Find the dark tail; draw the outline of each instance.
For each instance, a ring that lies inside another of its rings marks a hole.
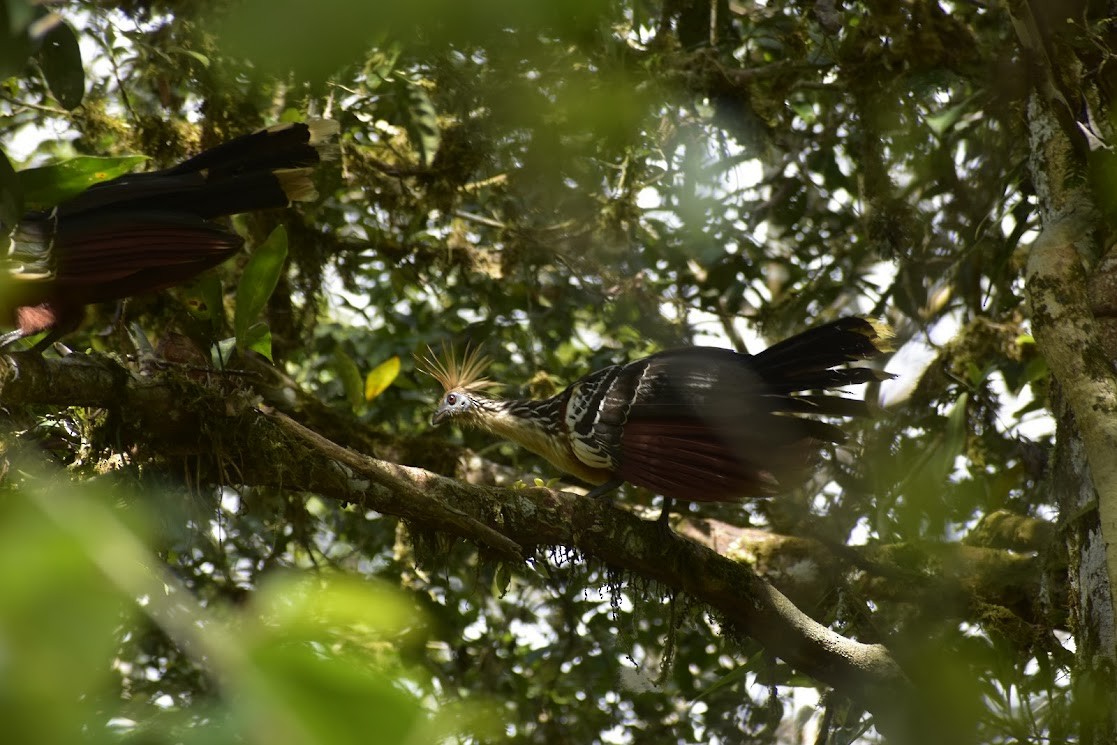
[[[866,402],[829,395],[813,395],[802,393],[808,391],[820,391],[888,379],[895,376],[868,367],[850,366],[846,363],[873,359],[890,350],[891,333],[885,325],[858,317],[847,317],[808,330],[774,345],[755,356],[752,361],[773,394],[785,396],[786,410],[790,412],[842,417],[868,415]]]
[[[84,305],[122,298],[174,286],[223,261],[242,246],[241,238],[212,219],[243,212],[280,207],[318,197],[311,178],[315,166],[332,155],[338,124],[332,121],[281,124],[230,140],[166,170],[124,176],[92,187],[50,211],[26,213],[17,228],[7,257],[0,257],[0,269],[9,279],[4,297],[0,298],[0,323],[16,323],[20,331],[3,336],[3,342],[52,329],[51,339],[79,324]]]
[[[331,140],[338,130],[337,121],[320,120],[307,123],[284,123],[236,138],[205,151],[169,169],[125,176],[94,186],[58,207],[58,218],[62,219],[93,210],[166,211],[192,215],[205,219],[263,209],[286,206],[295,201],[309,201],[318,197],[310,176],[315,165],[331,158],[336,147]]]

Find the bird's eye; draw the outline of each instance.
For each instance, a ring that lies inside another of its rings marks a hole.
[[[457,395],[452,393],[446,396],[446,404],[453,406],[457,403]]]

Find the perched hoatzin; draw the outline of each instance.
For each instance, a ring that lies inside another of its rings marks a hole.
[[[451,352],[438,360],[432,352],[419,366],[441,383],[446,392],[431,419],[433,425],[450,420],[499,435],[539,454],[564,471],[597,487],[590,494],[603,495],[626,481],[647,488],[667,498],[691,501],[728,501],[771,494],[801,478],[825,443],[843,443],[847,437],[836,425],[814,417],[838,418],[867,415],[870,407],[863,401],[824,393],[843,386],[885,379],[888,374],[846,363],[873,358],[884,352],[884,328],[859,317],[848,317],[804,331],[753,356],[719,348],[693,347],[666,351],[589,374],[555,396],[540,400],[500,400],[481,394],[494,383],[481,377],[488,362],[475,351],[458,360]]]
[[[238,213],[284,206],[317,198],[310,172],[328,153],[339,125],[330,119],[302,123],[284,123],[230,140],[168,169],[119,177],[93,186],[48,211],[29,212],[15,227],[7,257],[0,257],[0,324],[16,326],[16,330],[0,336],[0,348],[23,337],[48,331],[35,348],[41,350],[82,323],[85,305],[114,300],[171,287],[223,262],[242,247],[243,239],[214,219]]]

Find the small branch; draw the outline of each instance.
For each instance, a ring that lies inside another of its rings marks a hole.
[[[43,105],[25,101],[21,101],[5,94],[0,94],[0,100],[10,104],[14,110],[24,109],[28,110],[37,111],[64,118],[73,118],[73,113],[67,110],[57,107]]]
[[[454,210],[452,215],[464,220],[469,221],[499,229],[508,229],[508,225],[495,219],[489,218],[482,215],[478,215],[460,210]]]
[[[502,173],[483,179],[465,184],[460,188],[464,191],[469,192],[478,191],[484,188],[496,186],[501,186],[506,184],[508,180],[507,174]]]
[[[739,333],[734,323],[735,318],[734,314],[730,311],[723,295],[718,301],[718,312],[717,316],[724,332],[732,345],[733,349],[742,354],[748,354],[747,346],[743,338]]]

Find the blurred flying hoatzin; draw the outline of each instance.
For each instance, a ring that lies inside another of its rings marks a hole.
[[[242,238],[214,219],[228,215],[289,205],[294,201],[309,201],[318,197],[311,179],[313,168],[330,154],[331,140],[338,130],[337,121],[321,120],[305,123],[284,123],[236,138],[199,154],[169,169],[126,175],[93,186],[48,211],[27,212],[15,227],[7,256],[0,256],[0,324],[16,326],[16,330],[0,336],[0,348],[33,333],[50,332],[34,346],[40,351],[81,324],[85,305],[124,298],[177,285],[226,260],[243,246]]]
[[[860,317],[848,317],[807,330],[753,356],[719,348],[695,347],[664,351],[626,364],[609,366],[583,377],[557,395],[541,400],[501,400],[481,394],[494,383],[481,377],[489,361],[475,350],[461,358],[446,350],[441,360],[431,352],[419,365],[442,384],[445,392],[430,422],[435,425],[450,420],[504,437],[543,457],[562,470],[596,486],[591,495],[602,495],[628,481],[671,499],[690,501],[728,501],[769,495],[792,485],[810,466],[825,443],[843,443],[847,435],[834,424],[814,417],[840,418],[869,415],[867,402],[825,393],[834,388],[890,378],[887,373],[846,363],[874,358],[886,350],[886,329]]]

